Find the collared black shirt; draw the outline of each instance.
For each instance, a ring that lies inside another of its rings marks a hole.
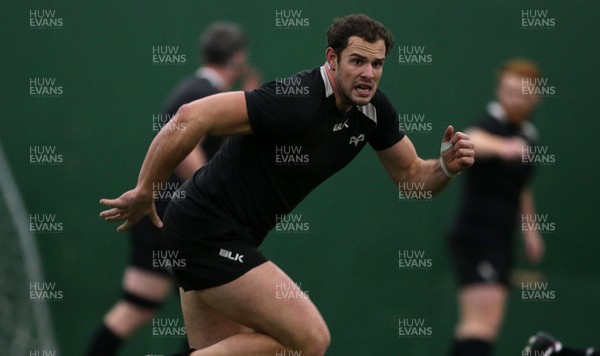
[[[474,165],[463,174],[463,188],[460,210],[454,232],[463,233],[482,233],[492,236],[505,236],[510,234],[514,229],[519,221],[520,211],[521,193],[526,186],[533,172],[533,166],[523,163],[521,157],[509,162],[496,157],[476,159]],[[478,120],[471,127],[483,130],[491,134],[505,138],[522,137],[531,147],[537,143],[537,132],[531,123],[527,122],[521,127],[513,125],[504,119],[501,111],[496,110],[499,104],[492,103],[489,110]]]
[[[391,147],[405,136],[399,129],[397,113],[383,93],[378,90],[369,104],[360,107],[356,106],[346,113],[340,113],[336,107],[335,100],[325,69],[322,67],[299,73],[289,78],[268,83],[256,90],[245,93],[248,114],[253,134],[230,137],[212,160],[195,174],[191,182],[184,186],[187,196],[204,210],[227,216],[246,228],[252,239],[259,244],[270,229],[275,226],[277,216],[288,213],[317,186],[352,161],[368,142],[376,151]]]

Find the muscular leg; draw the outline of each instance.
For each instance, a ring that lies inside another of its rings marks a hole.
[[[301,351],[303,355],[323,355],[330,343],[330,334],[322,317],[312,302],[299,290],[291,279],[272,262],[266,262],[251,270],[241,277],[224,285],[200,291],[189,291],[182,294],[182,307],[190,346],[199,350],[194,352],[192,356],[213,355],[257,355],[274,354],[278,351],[288,350]],[[295,288],[294,298],[278,299],[276,295],[278,283]]]
[[[236,334],[247,333],[253,332],[253,330],[218,313],[206,304],[195,290],[186,292],[180,287],[181,304],[185,322],[187,335],[190,340],[190,346],[199,349],[205,348]]]
[[[494,341],[496,337],[503,319],[507,295],[507,291],[505,287],[499,284],[476,284],[478,285],[467,286],[462,288],[459,293],[459,298],[460,320],[456,330],[456,335],[458,339],[474,338],[490,341]]]
[[[452,356],[469,356],[473,355],[484,356],[491,354],[491,344],[495,340],[502,323],[507,295],[507,290],[502,284],[474,284],[462,288],[459,292],[459,322],[456,329],[455,334],[456,341],[454,345]]]

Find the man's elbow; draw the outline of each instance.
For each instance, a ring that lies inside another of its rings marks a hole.
[[[172,120],[180,124],[188,124],[191,122],[192,118],[192,108],[190,103],[186,103],[181,106],[180,107],[175,115]]]
[[[199,122],[197,119],[198,110],[194,106],[193,102],[182,105],[178,110],[176,114],[171,120],[170,124],[172,124],[171,130],[190,131],[193,136],[198,136],[198,140],[206,134],[206,128],[204,127],[204,123]]]

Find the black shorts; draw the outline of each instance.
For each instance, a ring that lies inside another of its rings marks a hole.
[[[162,246],[161,229],[158,229],[147,216],[132,227],[130,236],[131,246],[130,265],[148,272],[152,272],[163,275],[171,276],[172,274],[160,257],[164,255]],[[163,216],[168,203],[158,201],[155,202],[159,218]]]
[[[501,284],[510,288],[510,274],[513,264],[513,242],[510,232],[488,232],[480,230],[455,232],[450,235],[449,243],[450,251],[456,269],[458,280],[458,284],[462,287],[473,284]]]
[[[171,202],[166,210],[163,222],[163,247],[172,260],[173,271],[180,285],[185,291],[205,289],[225,284],[240,277],[252,269],[268,261],[257,249],[259,245],[246,228],[227,215],[214,209],[208,207],[208,203],[185,199],[175,202]]]

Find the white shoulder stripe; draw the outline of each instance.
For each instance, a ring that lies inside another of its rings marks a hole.
[[[377,114],[375,106],[373,104],[369,103],[369,104],[362,106],[357,106],[358,110],[361,112],[370,119],[377,125]]]
[[[320,67],[320,72],[324,82],[326,98],[332,95],[333,94],[333,90],[325,69],[324,65]]]
[[[535,141],[539,140],[539,136],[538,132],[536,128],[532,123],[527,121],[522,125],[522,129],[521,130],[523,134],[531,140]]]

